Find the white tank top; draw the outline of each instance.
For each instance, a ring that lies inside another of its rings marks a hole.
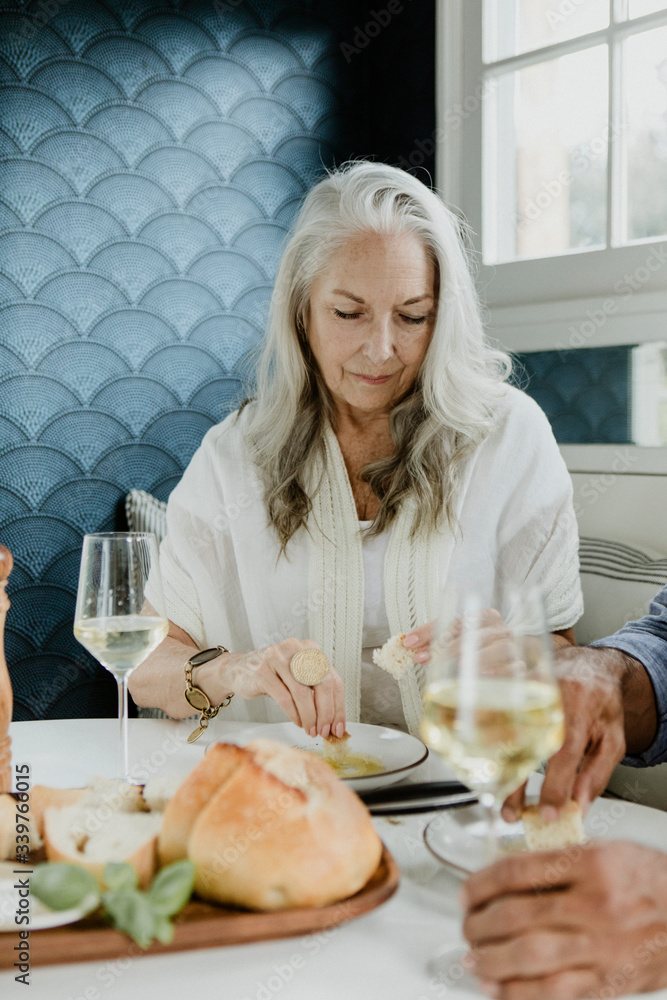
[[[360,722],[389,726],[407,730],[398,683],[391,675],[373,663],[372,654],[374,649],[384,644],[390,636],[389,625],[386,614],[384,591],[384,562],[391,532],[391,528],[371,538],[362,535],[362,544],[365,584],[365,595],[362,640],[361,699]],[[360,528],[367,528],[372,521],[359,521]]]

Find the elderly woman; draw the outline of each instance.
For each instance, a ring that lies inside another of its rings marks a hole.
[[[347,720],[389,724],[417,733],[425,660],[441,587],[463,579],[481,586],[488,605],[504,615],[511,586],[534,583],[544,589],[549,627],[566,643],[582,610],[570,480],[543,412],[525,394],[507,385],[510,359],[487,345],[457,219],[425,185],[400,169],[361,161],[329,174],[306,197],[278,271],[256,397],[209,431],[168,503],[168,533],[160,554],[171,627],[168,639],[131,675],[130,689],[138,705],[159,707],[175,718],[193,714],[184,696],[184,665],[200,648],[220,646],[190,677],[214,708],[236,695],[224,712],[227,718],[277,721],[288,717],[312,735],[342,735]],[[372,663],[372,649],[403,631],[416,659],[399,682]],[[335,668],[315,687],[296,680],[289,666],[297,651],[314,646],[324,651]]]

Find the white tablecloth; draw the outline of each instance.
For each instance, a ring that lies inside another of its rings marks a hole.
[[[422,843],[422,830],[433,814],[421,815],[375,819],[378,831],[400,866],[401,881],[397,894],[379,909],[337,928],[307,936],[239,946],[176,953],[165,956],[129,958],[122,961],[31,967],[29,994],[10,972],[0,972],[0,998],[29,996],[31,1000],[197,1000],[442,1000],[461,1000],[479,995],[436,980],[428,969],[433,956],[461,945],[458,879],[435,860]],[[118,725],[114,720],[69,720],[11,724],[13,763],[30,765],[32,783],[66,787],[80,786],[96,775],[113,776],[116,772]],[[138,777],[170,772],[187,773],[203,755],[201,743],[190,746],[184,741],[193,726],[168,720],[130,720],[130,763]],[[432,755],[409,780],[426,780],[450,776]],[[215,738],[231,737],[238,724],[216,720],[211,732]],[[667,990],[652,995],[667,998]]]

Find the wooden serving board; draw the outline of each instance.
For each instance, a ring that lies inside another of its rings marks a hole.
[[[245,943],[305,934],[342,924],[379,906],[395,893],[399,880],[398,866],[385,846],[379,867],[365,887],[352,897],[324,907],[295,909],[276,912],[254,912],[222,907],[195,900],[191,901],[175,919],[175,935],[169,946],[155,942],[145,951],[124,934],[113,929],[100,918],[93,916],[62,927],[30,932],[30,965],[43,965],[115,959]],[[18,933],[8,932],[0,933],[0,968],[12,968],[16,958],[15,946],[19,943]]]

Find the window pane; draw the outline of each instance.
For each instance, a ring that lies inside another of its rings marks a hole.
[[[484,106],[487,154],[484,165],[485,232],[490,236],[485,242],[485,260],[489,262],[556,255],[577,249],[605,246],[606,234],[606,172],[609,130],[607,123],[607,46],[599,46],[500,76],[495,90]]]
[[[667,28],[659,28],[632,36],[626,41],[625,60],[625,110],[627,153],[627,187],[628,209],[627,239],[631,240],[667,234]]]
[[[609,23],[609,0],[484,0],[484,61],[492,61],[535,49],[605,28]]]
[[[628,13],[630,18],[638,17],[647,14],[667,9],[667,3],[662,0],[629,0],[629,4]]]

